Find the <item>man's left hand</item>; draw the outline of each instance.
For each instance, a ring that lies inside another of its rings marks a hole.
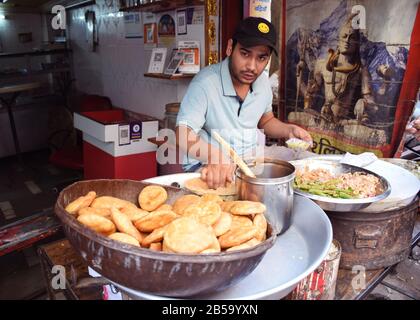
[[[309,142],[312,147],[313,141],[311,135],[304,129],[298,126],[294,125],[290,125],[289,136],[289,138],[296,138]]]

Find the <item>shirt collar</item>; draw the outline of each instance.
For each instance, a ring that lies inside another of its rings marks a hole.
[[[221,79],[223,90],[224,95],[227,96],[237,96],[232,80],[230,73],[229,66],[229,57],[228,57],[222,61],[221,66]]]

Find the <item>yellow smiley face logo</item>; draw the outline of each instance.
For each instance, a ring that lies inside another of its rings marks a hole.
[[[258,28],[260,32],[264,33],[268,33],[270,30],[268,25],[262,22],[263,23],[259,23]]]

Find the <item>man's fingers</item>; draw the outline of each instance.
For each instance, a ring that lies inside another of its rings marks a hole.
[[[213,177],[213,172],[212,170],[208,170],[206,180],[208,187],[212,189],[214,184]]]
[[[216,189],[220,186],[220,181],[221,179],[220,172],[223,171],[218,168],[215,168],[215,169],[213,173],[213,187],[211,188]]]
[[[206,166],[201,172],[201,179],[204,181],[208,180],[207,179],[208,168]]]
[[[231,168],[232,176],[233,178],[235,175],[235,173],[237,168],[236,164],[232,164]]]
[[[232,181],[232,174],[231,167],[230,165],[226,168],[225,173],[225,178],[223,182],[223,187],[224,187],[229,183]]]
[[[233,178],[235,167],[236,166],[232,165],[228,167],[226,181],[225,186],[227,183],[231,183],[233,180]]]
[[[232,182],[233,180],[233,174],[232,165],[228,165],[230,166],[225,167],[222,181],[221,182],[223,187],[227,187],[227,184]]]
[[[225,185],[226,187],[227,183],[231,183],[233,179],[232,178],[231,172],[229,171],[226,177]]]
[[[217,176],[217,180],[215,179],[214,185],[214,189],[216,189],[221,186],[222,181],[224,181],[223,170],[222,171],[220,167],[219,169],[215,169],[217,170],[215,173],[216,178]]]
[[[233,182],[233,176],[236,166],[234,165],[222,165],[218,166],[209,166],[203,169],[201,173],[202,180],[206,181],[208,187],[212,189],[216,189],[220,187],[225,187],[227,183]]]

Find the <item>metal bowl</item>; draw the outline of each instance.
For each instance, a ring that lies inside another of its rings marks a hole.
[[[296,189],[294,191],[295,193],[306,197],[314,201],[323,209],[327,211],[346,212],[352,212],[364,209],[374,203],[384,199],[391,193],[391,187],[389,182],[383,177],[371,171],[358,167],[341,163],[334,160],[313,159],[309,158],[309,159],[290,161],[290,163],[294,165],[296,169],[302,169],[307,166],[311,170],[322,168],[330,171],[334,175],[338,175],[344,173],[348,173],[361,172],[375,176],[380,179],[381,186],[384,192],[374,197],[355,199],[342,199],[319,196]]]
[[[138,195],[143,188],[151,184],[128,180],[91,180],[77,182],[62,190],[55,205],[55,213],[62,222],[65,234],[75,249],[89,266],[106,278],[129,288],[151,294],[174,297],[184,297],[221,291],[237,283],[253,271],[258,265],[266,253],[275,243],[276,234],[272,232],[270,226],[266,241],[252,248],[235,252],[200,255],[186,255],[157,252],[151,250],[136,247],[112,240],[93,231],[81,224],[72,216],[65,211],[65,206],[70,202],[92,190],[96,191],[98,196],[109,195],[137,203]],[[173,203],[175,199],[186,193],[178,188],[163,186],[168,192],[168,203]]]

